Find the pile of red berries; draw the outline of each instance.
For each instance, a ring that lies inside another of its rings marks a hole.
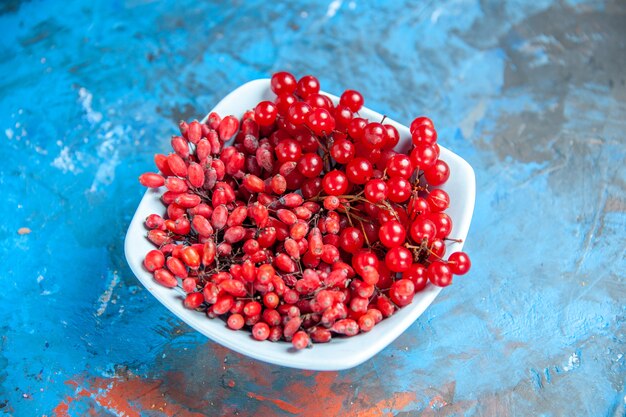
[[[358,117],[364,99],[358,91],[346,90],[336,105],[328,96],[321,94],[318,79],[309,75],[298,80],[285,71],[272,75],[271,88],[276,95],[275,101],[263,101],[239,118],[211,113],[205,122],[180,123],[180,135],[170,139],[174,153],[154,155],[160,173],[144,173],[139,180],[146,187],[166,189],[161,198],[167,208],[164,215],[152,214],[145,221],[148,239],[157,247],[146,255],[144,265],[157,282],[167,287],[181,286],[187,294],[183,304],[188,308],[204,311],[209,318],[222,317],[232,330],[248,329],[256,340],[291,341],[298,350],[310,346],[312,342],[329,342],[333,335],[353,336],[370,330],[384,318],[412,302],[414,295],[430,283],[443,287],[451,283],[453,274],[465,274],[471,266],[467,254],[458,251],[443,259],[453,222],[445,212],[451,200],[444,190],[431,187],[443,185],[450,175],[448,164],[438,158],[437,131],[428,117],[417,117],[410,125],[413,147],[408,155],[394,150],[401,136],[393,125]]]

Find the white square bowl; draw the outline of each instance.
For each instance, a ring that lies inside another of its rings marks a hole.
[[[222,319],[209,319],[202,313],[184,308],[182,302],[184,294],[181,288],[170,289],[157,284],[150,273],[143,266],[143,258],[154,246],[147,240],[144,219],[152,213],[164,214],[165,208],[160,199],[163,189],[147,191],[141,201],[128,229],[125,241],[125,255],[132,270],[139,280],[165,307],[190,326],[214,341],[239,353],[265,362],[288,367],[311,370],[326,371],[347,369],[359,365],[375,355],[392,342],[414,322],[433,301],[442,289],[429,284],[423,291],[417,293],[412,303],[378,324],[372,331],[348,338],[337,337],[324,344],[314,344],[313,348],[295,351],[288,342],[273,343],[268,341],[260,342],[253,339],[249,332],[229,330]],[[465,160],[442,146],[440,157],[449,164],[451,175],[442,188],[449,193],[452,206],[446,211],[453,221],[451,236],[464,241],[468,232],[475,202],[475,178],[473,169]],[[230,115],[241,117],[245,111],[254,108],[259,101],[274,99],[269,79],[260,79],[246,83],[229,94],[212,110],[223,116]],[[406,126],[387,118],[385,122],[394,125],[399,131],[401,138],[399,148],[410,143],[410,132]],[[381,120],[383,115],[363,107],[359,115],[372,120]],[[452,242],[447,248],[447,254],[461,250],[463,243]],[[329,94],[336,104],[339,98]]]

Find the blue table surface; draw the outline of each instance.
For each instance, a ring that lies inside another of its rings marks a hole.
[[[315,1],[311,2],[83,1],[14,1],[0,3],[0,190],[0,261],[0,414],[19,416],[269,416],[531,416],[626,416],[625,316],[626,176],[626,4],[622,1],[536,1],[484,2],[449,0],[422,2]],[[178,120],[202,117],[221,97],[241,84],[281,69],[318,76],[325,91],[362,90],[368,106],[407,124],[417,114],[431,115],[439,129],[440,142],[469,161],[477,173],[477,201],[466,249],[474,259],[471,273],[457,279],[407,331],[373,359],[349,371],[318,373],[288,369],[257,362],[214,344],[174,317],[141,286],[126,264],[122,248],[126,228],[144,191],[136,177],[153,166],[153,153],[166,150]]]

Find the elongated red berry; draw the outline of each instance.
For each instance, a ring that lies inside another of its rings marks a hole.
[[[151,250],[146,256],[144,260],[144,265],[148,271],[153,272],[161,268],[165,265],[165,257],[160,250]]]
[[[165,183],[165,179],[161,175],[154,173],[144,173],[139,177],[139,181],[143,186],[151,188],[157,188],[163,186]]]
[[[168,271],[164,269],[159,269],[154,272],[154,279],[160,284],[167,287],[172,288],[177,287],[178,283],[177,279]]]
[[[223,142],[228,141],[236,132],[239,127],[239,121],[236,117],[232,116],[227,116],[223,119],[222,119],[217,130],[218,131],[219,139]]]

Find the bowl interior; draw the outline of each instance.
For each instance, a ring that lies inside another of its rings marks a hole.
[[[148,215],[154,213],[162,214],[166,210],[159,198],[164,190],[148,190],[142,199],[128,229],[125,242],[125,255],[132,270],[139,280],[162,304],[183,321],[212,340],[235,351],[256,359],[278,365],[311,370],[340,370],[355,366],[369,359],[389,344],[411,325],[433,301],[441,289],[432,285],[416,295],[413,302],[376,326],[372,331],[349,338],[336,338],[326,344],[315,344],[312,349],[296,351],[286,342],[273,343],[254,341],[248,332],[227,329],[224,321],[219,319],[208,319],[204,314],[183,308],[183,289],[168,289],[157,284],[142,264],[145,254],[154,247],[146,238],[146,230],[143,223]],[[442,188],[450,194],[451,206],[447,211],[453,222],[452,236],[464,240],[467,235],[474,207],[475,193],[475,183],[474,172],[467,162],[442,146],[440,158],[449,164],[451,171],[450,178]],[[268,78],[249,82],[230,93],[212,110],[221,115],[234,115],[240,117],[260,101],[273,99]],[[387,118],[384,122],[392,124],[397,128],[401,136],[400,147],[410,144],[410,133],[407,127]],[[361,116],[373,120],[381,120],[383,115],[365,108],[360,111]],[[448,254],[462,249],[463,243],[451,243],[447,248]],[[338,97],[328,94],[337,103]]]

